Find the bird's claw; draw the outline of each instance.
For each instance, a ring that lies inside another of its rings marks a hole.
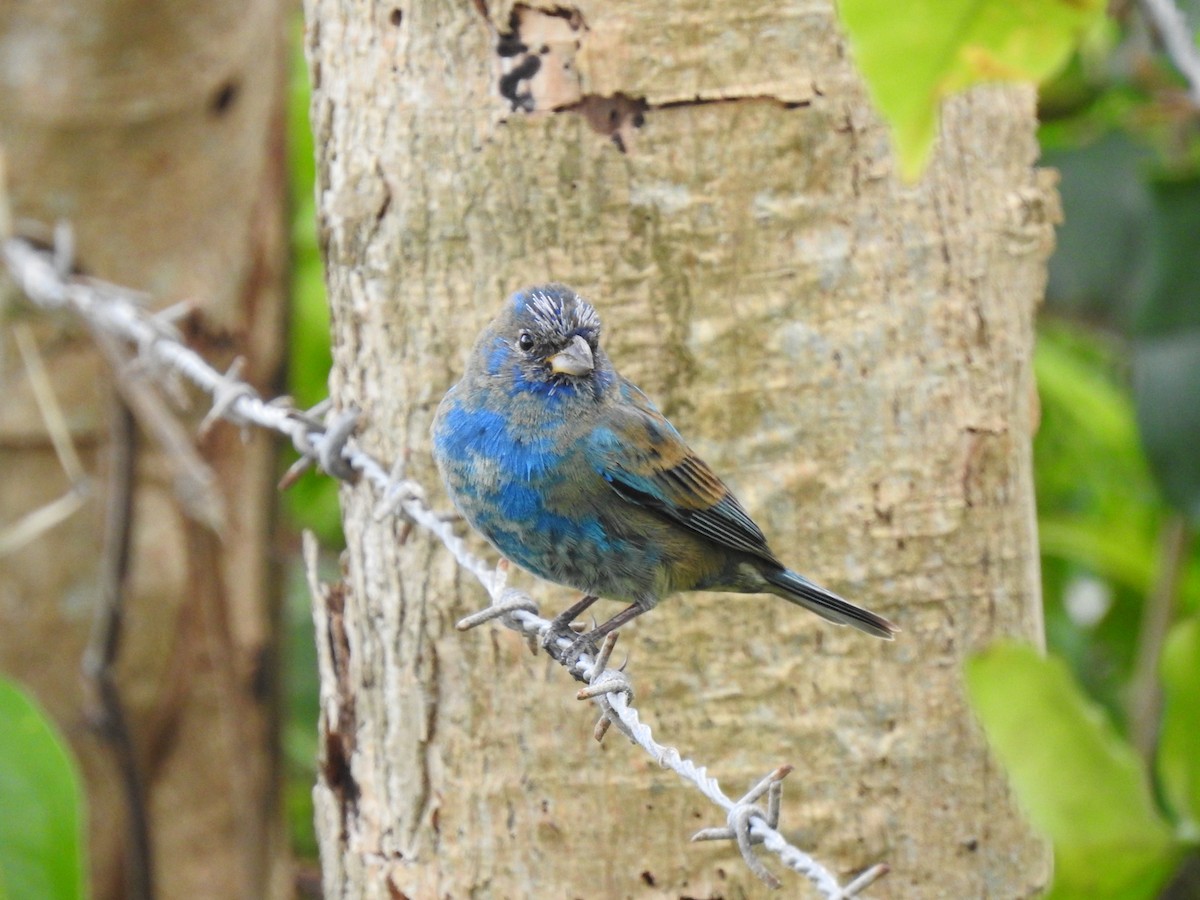
[[[593,633],[588,631],[579,634],[581,626],[575,625],[575,618],[599,599],[592,595],[585,595],[549,622],[542,631],[540,637],[541,646],[551,657],[563,663],[580,680],[584,680],[578,672],[578,662],[585,653],[595,658],[597,646],[597,640],[589,635]]]
[[[595,660],[598,650],[597,642],[590,631],[580,634],[573,629],[570,623],[563,623],[553,620],[543,632],[541,641],[543,649],[552,657],[565,666],[577,680],[586,681],[583,672],[588,668],[582,665],[581,661],[585,655]],[[568,642],[566,646],[562,646],[564,641]]]
[[[611,725],[616,724],[619,730],[632,740],[637,740],[612,705],[613,696],[623,694],[626,704],[632,704],[634,696],[632,685],[623,671],[608,668],[609,660],[618,639],[617,632],[610,632],[606,636],[587,671],[586,679],[588,686],[580,690],[577,695],[579,700],[595,699],[602,710],[594,730],[594,739],[601,742]]]
[[[598,641],[600,636],[596,636],[594,629],[576,635],[570,646],[565,651],[564,660],[571,670],[578,668],[581,658],[585,655],[589,656],[594,662],[598,654]]]
[[[571,619],[567,619],[560,615],[550,621],[541,631],[540,640],[542,648],[552,656],[558,657],[562,652],[559,641],[567,641],[572,648],[580,635],[575,624]]]

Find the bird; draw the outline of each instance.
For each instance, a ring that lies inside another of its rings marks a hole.
[[[618,373],[601,345],[601,319],[592,304],[564,284],[552,283],[514,292],[475,341],[462,376],[439,403],[431,428],[433,455],[450,498],[463,518],[505,557],[538,577],[582,591],[582,598],[553,620],[551,633],[571,637],[574,657],[674,593],[700,590],[774,594],[838,625],[847,625],[889,641],[899,629],[886,618],[846,600],[784,565],[771,550],[763,533],[725,483],[690,447],[644,392]],[[601,597],[629,604],[609,619],[577,637],[569,624]]]

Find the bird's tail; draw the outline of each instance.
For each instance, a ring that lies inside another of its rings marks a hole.
[[[874,636],[890,640],[899,629],[887,619],[847,601],[790,570],[782,569],[762,571],[770,590],[787,600],[805,608],[831,622],[841,625],[849,625]]]

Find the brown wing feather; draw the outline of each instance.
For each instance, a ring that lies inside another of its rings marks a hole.
[[[597,431],[589,452],[597,469],[620,496],[678,522],[718,544],[776,563],[763,534],[728,488],[706,463],[692,452],[675,429],[636,386],[623,381],[622,392],[629,404],[613,408],[607,416],[603,427]]]

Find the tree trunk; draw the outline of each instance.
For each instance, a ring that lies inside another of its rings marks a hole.
[[[785,562],[895,620],[904,630],[892,645],[828,626],[777,599],[723,595],[677,596],[624,631],[638,707],[662,739],[709,767],[734,797],[780,762],[796,763],[783,810],[783,832],[845,875],[882,860],[894,868],[872,897],[1029,897],[1048,877],[1048,850],[1024,822],[964,702],[959,673],[964,655],[1003,635],[1041,640],[1030,442],[1036,416],[1030,355],[1057,200],[1048,179],[1036,171],[1032,90],[983,89],[949,103],[937,158],[919,186],[899,183],[883,126],[870,109],[828,5],[581,3],[577,8],[425,1],[390,8],[337,0],[310,0],[308,12],[323,233],[334,322],[336,401],[366,410],[362,441],[384,459],[400,458],[446,507],[430,460],[428,426],[440,396],[462,371],[467,346],[514,288],[561,279],[596,303],[615,365],[654,398],[703,457],[731,483]],[[720,812],[618,738],[591,742],[592,717],[565,674],[501,629],[456,634],[452,622],[487,601],[438,544],[372,517],[375,496],[366,484],[346,491],[347,580],[317,614],[330,648],[323,671],[325,759],[316,793],[327,897],[730,897],[766,895],[730,845],[687,843],[692,830],[721,822]],[[571,594],[538,583],[544,615],[563,608]]]
[[[0,41],[7,64],[0,68],[0,142],[7,153],[15,217],[74,226],[78,264],[90,274],[146,290],[162,306],[188,299],[199,307],[186,327],[189,340],[217,362],[245,355],[244,376],[268,394],[278,389],[282,361],[286,240],[283,110],[285,75],[283,8],[280,3],[110,2],[8,3],[0,14]],[[186,518],[174,495],[170,462],[149,438],[137,458],[132,571],[116,673],[145,787],[158,895],[166,897],[263,898],[290,894],[289,866],[278,797],[275,625],[278,581],[272,567],[275,445],[260,433],[244,443],[230,426],[217,426],[201,447],[225,509],[223,533]],[[89,728],[92,696],[79,664],[98,597],[105,480],[112,454],[106,425],[115,381],[79,322],[19,316],[34,327],[56,396],[97,490],[75,515],[0,562],[0,669],[30,686],[67,732],[83,765],[88,791],[92,893],[97,899],[133,896],[122,784],[110,745]],[[0,524],[6,525],[63,494],[67,486],[9,333],[18,312],[11,310],[2,327],[4,404],[0,405]]]

